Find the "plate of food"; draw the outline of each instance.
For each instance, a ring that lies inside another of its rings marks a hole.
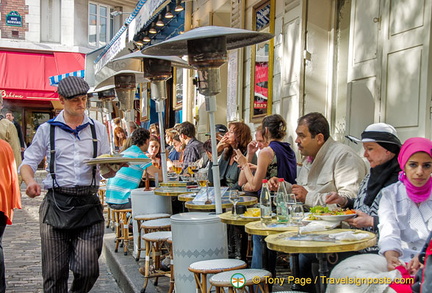
[[[259,219],[260,217],[260,208],[248,208],[244,214],[240,215],[241,218],[244,218],[249,219],[254,218]]]
[[[308,217],[308,220],[315,220],[336,221],[343,221],[347,219],[352,218],[356,216],[355,210],[347,209],[330,210],[328,207],[317,206],[310,208],[310,213]]]
[[[147,163],[151,162],[151,159],[147,158],[129,158],[116,155],[117,156],[109,155],[102,155],[95,158],[84,161],[85,163],[89,165],[100,164],[120,164],[124,163],[133,164],[138,164]]]
[[[250,219],[260,219],[260,208],[249,208],[244,214],[240,215],[241,218]],[[272,212],[272,217],[275,216],[274,212],[273,214]]]
[[[340,215],[317,215],[318,218],[322,220],[329,221],[343,221],[347,219],[352,218],[356,216],[356,214],[344,214]]]

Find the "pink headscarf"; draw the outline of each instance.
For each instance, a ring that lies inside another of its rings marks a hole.
[[[428,154],[432,157],[432,141],[426,138],[416,137],[406,140],[402,146],[398,158],[398,160],[401,170],[404,170],[406,164],[410,157],[414,154],[418,152],[424,152]],[[407,192],[409,198],[416,203],[422,202],[428,199],[430,196],[432,188],[432,177],[428,180],[426,184],[421,187],[417,187],[412,184],[407,178],[405,172],[399,172],[399,180],[405,185]]]

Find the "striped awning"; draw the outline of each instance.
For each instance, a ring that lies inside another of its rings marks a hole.
[[[59,75],[49,77],[49,81],[51,86],[58,86],[59,81],[69,76],[74,76],[82,78],[84,78],[85,74],[85,70],[78,70],[80,71],[76,71]]]

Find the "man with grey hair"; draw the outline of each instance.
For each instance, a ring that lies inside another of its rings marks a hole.
[[[21,164],[21,149],[19,140],[17,130],[12,122],[7,119],[0,113],[0,139],[2,139],[9,143],[13,151],[15,160],[17,167]],[[0,95],[0,112],[3,108],[3,99]]]
[[[99,276],[99,270],[98,259],[102,250],[104,227],[103,209],[97,194],[100,176],[98,168],[94,165],[88,165],[84,161],[110,152],[106,128],[103,124],[90,118],[86,114],[88,84],[81,78],[70,76],[60,81],[58,87],[59,99],[64,108],[57,117],[43,124],[38,128],[31,145],[25,152],[24,160],[19,170],[27,186],[26,193],[31,198],[41,195],[41,186],[34,180],[34,175],[40,162],[46,157],[49,165],[49,173],[43,182],[44,188],[48,190],[41,205],[39,214],[42,255],[43,292],[89,292]],[[74,279],[68,291],[68,284],[69,268],[73,273]]]

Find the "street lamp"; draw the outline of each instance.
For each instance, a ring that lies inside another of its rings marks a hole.
[[[158,57],[142,54],[141,50],[112,60],[115,61],[134,58],[137,59],[142,59],[144,64],[144,79],[151,81],[151,97],[155,102],[158,115],[160,135],[161,155],[161,162],[163,178],[164,183],[168,181],[167,168],[167,162],[165,148],[164,123],[163,117],[164,107],[165,109],[164,103],[167,98],[166,83],[167,80],[172,77],[171,67],[191,68],[187,63],[187,62],[178,57],[170,56],[158,56]]]
[[[216,100],[215,95],[220,92],[220,67],[227,61],[227,50],[239,48],[265,41],[273,38],[272,34],[233,28],[213,26],[207,26],[194,29],[155,45],[146,48],[142,50],[143,53],[156,56],[163,55],[188,55],[189,64],[198,70],[198,88],[200,93],[205,96],[206,109],[209,115],[212,151],[213,171],[213,177],[215,196],[216,214],[222,213],[222,209],[220,189],[220,176],[217,155],[215,129],[215,121],[214,114],[216,110]]]

